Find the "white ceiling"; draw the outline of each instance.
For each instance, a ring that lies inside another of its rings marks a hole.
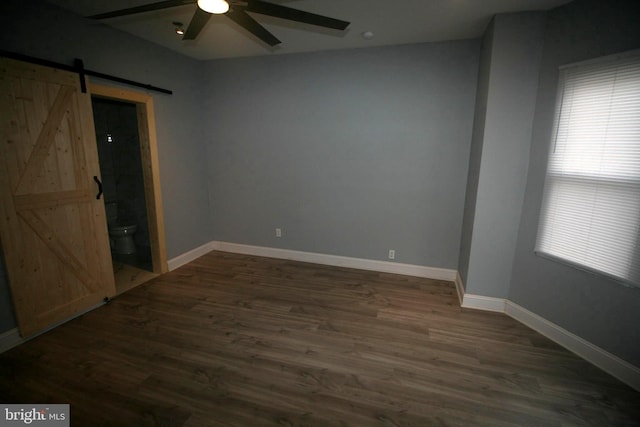
[[[276,48],[270,48],[225,16],[214,15],[195,41],[183,41],[174,32],[173,21],[182,22],[186,28],[197,6],[193,4],[164,10],[98,21],[196,59],[207,59],[278,54],[426,42],[472,38],[481,36],[492,16],[498,13],[547,10],[569,2],[570,0],[298,0],[266,0],[295,8],[352,22],[345,32],[329,30],[260,15],[253,15],[255,19],[282,41]],[[151,3],[159,0],[47,0],[52,3],[84,16]],[[361,36],[364,31],[374,32],[373,38],[368,40]]]

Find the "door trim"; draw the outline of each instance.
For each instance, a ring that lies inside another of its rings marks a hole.
[[[159,162],[153,98],[148,94],[136,91],[89,82],[88,86],[90,94],[97,97],[132,103],[136,105],[142,164],[151,249],[153,270],[154,273],[162,274],[168,271],[162,199],[160,184]]]

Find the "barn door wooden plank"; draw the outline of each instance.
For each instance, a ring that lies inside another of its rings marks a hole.
[[[99,290],[95,279],[90,272],[85,269],[83,264],[73,253],[68,246],[64,243],[53,229],[35,212],[31,210],[19,211],[19,215],[41,240],[52,252],[62,264],[80,279],[81,283],[86,286],[88,290],[93,291]]]
[[[15,191],[16,194],[24,193],[27,187],[37,180],[38,173],[39,174],[53,144],[55,135],[59,128],[61,120],[67,111],[70,102],[74,93],[74,88],[66,86],[62,86],[53,104],[50,108],[50,112],[37,138],[35,146],[31,154],[23,171]]]
[[[83,202],[91,198],[92,195],[87,188],[86,190],[78,190],[64,191],[54,194],[48,193],[40,194],[18,195],[14,196],[14,202],[16,211],[30,210],[48,208],[52,208],[67,204],[71,204]]]
[[[0,191],[0,235],[16,313],[21,333],[28,335],[65,320],[100,303],[104,298],[115,295],[115,290],[103,201],[96,199],[92,189],[94,175],[100,176],[90,97],[80,91],[77,77],[70,73],[0,57]]]

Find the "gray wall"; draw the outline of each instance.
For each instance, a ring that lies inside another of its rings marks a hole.
[[[69,64],[76,58],[83,58],[86,68],[174,90],[173,96],[153,93],[157,124],[162,192],[168,256],[174,257],[211,240],[212,236],[208,201],[205,147],[202,143],[202,100],[200,84],[204,78],[202,64],[142,40],[82,18],[37,0],[3,0],[0,4],[0,48],[7,50]],[[0,324],[0,333],[14,326]],[[0,299],[6,293],[0,291]]]
[[[457,268],[479,52],[479,40],[452,42],[215,61],[207,64],[208,87],[205,93],[206,102],[210,194],[215,235],[217,240],[386,261],[389,249],[396,249],[396,261],[434,267]],[[283,237],[278,239],[273,235],[276,227],[283,228]]]
[[[482,76],[476,108],[477,119],[474,136],[467,201],[467,218],[473,215],[473,225],[465,228],[466,233],[471,232],[471,239],[466,234],[461,249],[464,256],[469,245],[468,266],[464,275],[465,291],[471,294],[493,297],[504,298],[508,297],[518,227],[522,208],[534,108],[536,96],[544,30],[544,13],[519,13],[495,16],[489,36],[484,39],[492,44],[484,49],[490,49],[488,72],[486,76]],[[480,103],[486,97],[486,105]]]
[[[491,62],[493,42],[493,30],[494,24],[493,19],[485,32],[482,41],[475,105],[475,110],[470,154],[468,172],[461,239],[458,268],[462,281],[463,287],[466,284],[471,253],[471,244],[473,233],[482,154],[489,88],[489,80],[491,69]]]
[[[640,367],[640,289],[626,288],[606,278],[591,274],[533,255],[554,111],[558,76],[558,66],[640,47],[639,9],[637,0],[600,1],[596,0],[579,0],[548,13],[544,50],[541,68],[530,154],[529,170],[510,287],[509,299],[531,311],[635,365]]]

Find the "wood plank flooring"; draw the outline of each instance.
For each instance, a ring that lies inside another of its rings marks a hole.
[[[453,283],[418,278],[217,252],[212,252],[189,264],[127,292],[104,306],[0,355],[0,402],[71,403],[72,426],[593,426],[640,426],[640,394],[506,315],[460,309]]]
[[[113,268],[116,290],[117,296],[152,279],[159,276],[159,274],[120,262],[113,262]]]

